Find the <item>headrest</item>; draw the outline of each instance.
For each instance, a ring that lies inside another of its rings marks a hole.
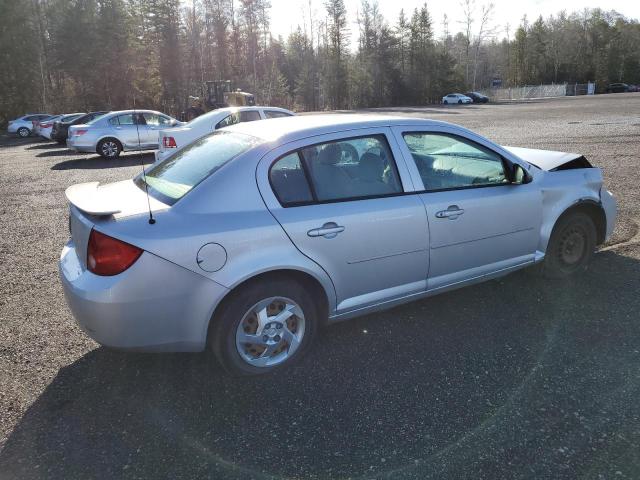
[[[318,158],[318,163],[325,165],[334,165],[340,162],[342,158],[342,149],[340,145],[335,143],[333,143],[325,146],[320,152]]]
[[[384,175],[385,164],[384,160],[378,155],[370,152],[363,154],[360,160],[360,166],[359,170],[361,178],[368,181],[382,181],[383,173]]]

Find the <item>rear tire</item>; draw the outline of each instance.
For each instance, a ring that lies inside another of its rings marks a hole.
[[[458,104],[462,104],[463,103],[462,100],[458,100]]]
[[[30,136],[31,135],[31,131],[28,128],[24,127],[20,127],[17,131],[18,136],[22,138],[26,138]]]
[[[544,260],[541,266],[541,272],[544,277],[555,279],[565,278],[576,273],[585,271],[595,251],[597,235],[595,224],[587,214],[580,212],[576,212],[560,218],[554,227],[549,242]]]
[[[98,142],[96,150],[99,155],[106,159],[114,159],[118,157],[122,151],[122,146],[120,142],[116,139],[112,138],[106,138]]]
[[[310,293],[300,284],[282,277],[250,283],[231,294],[220,306],[214,315],[209,331],[208,345],[226,371],[234,375],[256,375],[270,373],[296,363],[310,347],[317,333],[318,327],[318,311]],[[243,342],[248,338],[246,334],[258,340],[253,342]],[[292,312],[288,317],[286,312]]]

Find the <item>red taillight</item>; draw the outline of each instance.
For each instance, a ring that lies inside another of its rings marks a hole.
[[[112,276],[121,273],[130,267],[139,258],[144,250],[111,237],[92,229],[89,239],[87,251],[87,267],[92,273],[103,276]]]
[[[177,148],[177,145],[175,141],[174,137],[168,136],[170,137],[164,136],[163,139],[163,144],[164,148]]]
[[[42,128],[51,128],[53,124],[51,123],[41,123],[40,126]]]
[[[75,136],[80,136],[86,133],[88,131],[85,129],[83,130],[77,130],[73,131],[72,135]]]

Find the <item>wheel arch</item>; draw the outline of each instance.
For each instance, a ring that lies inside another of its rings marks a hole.
[[[581,199],[566,208],[558,215],[545,233],[545,242],[544,246],[546,251],[553,230],[560,220],[569,215],[580,212],[588,215],[592,220],[596,228],[596,245],[600,245],[605,241],[607,224],[605,211],[601,203],[591,199]]]
[[[214,307],[207,326],[206,338],[208,343],[210,336],[210,332],[215,320],[216,314],[224,305],[245,288],[254,283],[272,281],[275,279],[283,279],[298,282],[313,296],[317,306],[317,312],[320,325],[327,325],[330,307],[329,295],[325,287],[320,280],[310,273],[302,270],[291,268],[277,268],[271,270],[260,272],[245,279],[230,287],[226,293],[218,302]]]

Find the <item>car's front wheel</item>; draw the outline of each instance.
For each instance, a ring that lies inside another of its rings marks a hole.
[[[549,278],[563,278],[580,271],[585,270],[595,251],[597,235],[595,224],[587,214],[580,212],[576,212],[560,218],[552,231],[544,261],[541,267],[542,274]]]
[[[19,137],[24,138],[25,138],[29,137],[31,133],[29,129],[25,127],[20,127],[17,131]]]
[[[462,104],[463,103],[462,100],[458,100],[458,104]]]
[[[231,294],[230,298],[226,299],[214,316],[209,332],[209,345],[222,365],[228,372],[238,375],[254,375],[268,373],[276,369],[293,364],[310,346],[317,330],[318,320],[317,309],[310,294],[299,283],[277,278],[268,281],[252,283]]]
[[[118,157],[122,151],[122,146],[118,140],[111,138],[107,138],[100,141],[97,146],[97,153],[104,158],[109,159],[114,159]]]

